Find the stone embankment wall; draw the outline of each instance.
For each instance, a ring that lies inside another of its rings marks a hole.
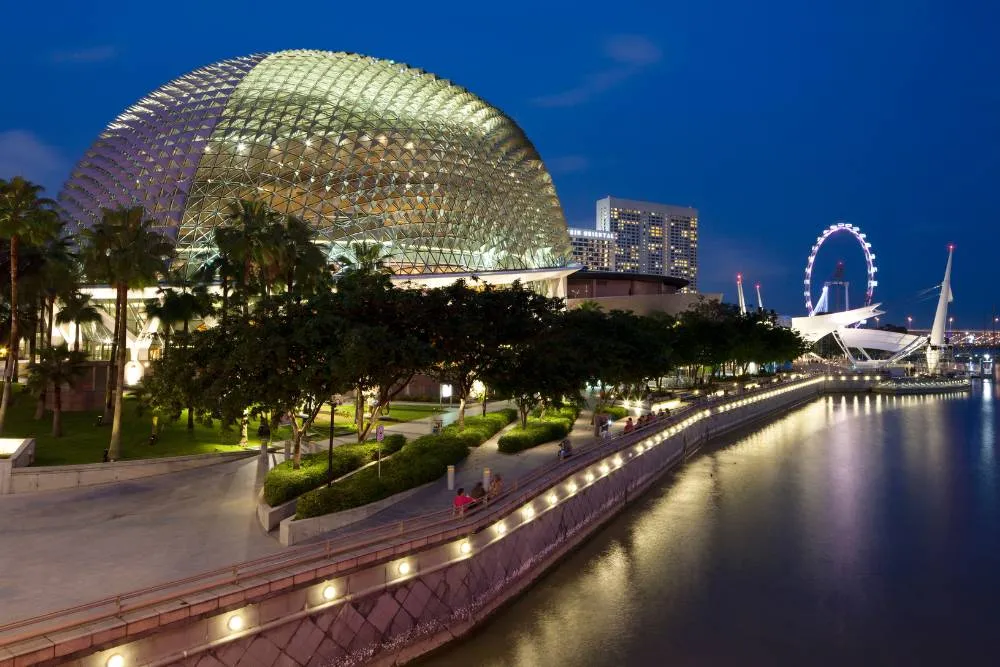
[[[20,493],[58,490],[124,481],[174,472],[216,464],[253,456],[254,452],[223,452],[218,453],[88,464],[57,466],[16,467],[9,472],[9,493]]]
[[[711,437],[775,415],[816,397],[825,387],[825,377],[771,386],[750,396],[709,403],[684,415],[683,421],[657,430],[644,430],[614,441],[614,448],[580,454],[551,475],[521,489],[521,494],[483,510],[480,517],[401,544],[384,542],[357,556],[288,568],[227,586],[224,594],[203,593],[146,610],[120,614],[118,623],[102,622],[99,632],[86,636],[83,628],[39,648],[29,664],[45,662],[91,667],[177,664],[204,667],[245,664],[320,665],[394,664],[405,662],[465,633],[527,585]]]

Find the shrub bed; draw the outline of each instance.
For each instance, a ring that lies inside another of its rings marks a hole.
[[[296,506],[296,519],[303,519],[359,507],[436,480],[445,475],[448,466],[457,464],[468,455],[470,446],[478,446],[516,418],[516,410],[502,410],[482,417],[467,417],[465,429],[458,429],[457,425],[448,425],[440,435],[428,435],[418,438],[406,445],[390,459],[382,463],[380,479],[376,467],[370,467],[328,487],[318,488],[302,495]]]
[[[563,438],[570,432],[579,412],[579,408],[566,406],[557,410],[547,410],[542,417],[529,417],[526,428],[516,427],[501,437],[498,442],[498,450],[505,453],[515,453],[544,443]]]
[[[269,472],[264,485],[263,497],[265,502],[273,507],[293,499],[326,483],[328,479],[328,452],[302,455],[300,469],[294,470],[290,460],[276,466]],[[337,446],[333,451],[333,479],[338,478],[378,458],[378,443],[374,441],[367,441],[363,443]],[[381,449],[383,457],[401,450],[406,442],[405,436],[398,434],[388,434],[383,440]]]
[[[459,428],[457,422],[446,427],[441,431],[445,435],[450,435],[462,439],[469,447],[477,447],[490,438],[509,424],[517,419],[517,410],[512,408],[506,408],[496,412],[492,412],[482,416],[466,416],[464,428]]]
[[[600,413],[609,415],[614,420],[621,419],[627,417],[629,412],[625,407],[614,405],[610,405],[601,408]]]

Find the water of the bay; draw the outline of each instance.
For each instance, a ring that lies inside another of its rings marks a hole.
[[[976,384],[971,394],[921,397],[848,396],[824,397],[761,428],[721,440],[677,470],[468,639],[426,660],[426,665],[614,666],[661,665],[1000,665],[1000,466],[996,441],[1000,426],[1000,393],[987,381]]]

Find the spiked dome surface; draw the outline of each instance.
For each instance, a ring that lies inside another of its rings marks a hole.
[[[532,269],[565,266],[570,249],[565,220],[552,181],[535,148],[512,119],[465,89],[410,66],[355,54],[314,51],[287,51],[226,60],[197,70],[168,83],[136,103],[112,122],[80,161],[59,198],[63,208],[77,225],[88,226],[100,219],[101,209],[140,203],[178,243],[178,262],[199,264],[213,257],[212,229],[223,222],[227,204],[237,198],[262,199],[279,212],[299,216],[309,224],[334,258],[356,240],[387,244],[392,268],[399,275]]]

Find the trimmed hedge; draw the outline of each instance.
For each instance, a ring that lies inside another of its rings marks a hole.
[[[442,429],[442,434],[456,437],[462,440],[470,447],[477,447],[490,438],[509,424],[517,419],[517,410],[512,408],[506,408],[496,412],[492,412],[482,416],[466,416],[464,428],[459,428],[457,422]]]
[[[627,409],[621,406],[613,405],[609,406],[601,407],[600,413],[610,415],[613,420],[621,419],[627,417],[629,412]]]
[[[515,453],[544,443],[563,438],[570,432],[579,413],[579,409],[575,407],[564,407],[554,411],[548,410],[543,417],[529,417],[526,428],[517,427],[511,430],[498,440],[498,450],[505,453]]]
[[[465,429],[458,429],[455,424],[447,426],[440,435],[421,436],[405,446],[389,460],[384,461],[381,467],[381,480],[375,467],[367,468],[328,487],[317,488],[301,496],[296,506],[296,519],[310,518],[362,506],[436,480],[445,475],[448,466],[457,464],[468,455],[470,446],[478,446],[518,417],[516,410],[506,409],[480,417],[467,417]]]
[[[301,467],[294,471],[291,460],[284,462],[274,467],[268,474],[264,484],[263,497],[265,502],[272,507],[279,505],[295,498],[328,482],[328,452],[313,453],[301,456]],[[370,440],[363,443],[335,447],[333,451],[333,478],[336,479],[378,458],[378,442]],[[383,440],[381,449],[383,457],[401,450],[406,442],[405,436],[398,434],[387,434]]]

